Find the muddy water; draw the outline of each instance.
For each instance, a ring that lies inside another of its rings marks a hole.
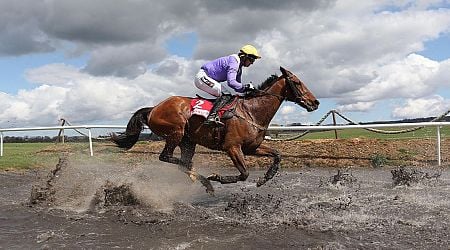
[[[421,169],[429,178],[421,178],[401,186],[394,186],[391,169],[346,169],[337,176],[337,169],[305,168],[295,171],[282,170],[273,180],[262,187],[257,188],[254,181],[265,172],[253,170],[248,181],[229,185],[214,184],[215,196],[208,196],[199,182],[193,183],[173,166],[160,163],[129,167],[83,162],[73,162],[58,171],[48,187],[49,173],[0,174],[0,248],[9,249],[99,248],[104,249],[118,248],[145,249],[355,249],[448,249],[450,245],[450,170],[433,168]],[[118,196],[132,195],[136,202],[120,204],[102,201],[106,196],[105,187],[109,185],[116,191],[120,187],[126,187],[127,191]],[[48,188],[48,197],[30,204],[30,192],[36,186]],[[203,168],[198,171],[205,175],[212,173],[211,169]],[[215,172],[235,172],[231,170],[215,170]]]

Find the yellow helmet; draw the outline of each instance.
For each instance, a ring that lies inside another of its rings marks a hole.
[[[261,58],[261,57],[258,52],[256,48],[253,46],[249,44],[245,45],[240,49],[240,53],[241,52],[254,57],[258,59]]]

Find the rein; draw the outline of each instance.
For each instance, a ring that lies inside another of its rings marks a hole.
[[[242,116],[236,113],[234,113],[235,116],[241,119],[242,119],[254,127],[262,131],[268,130],[267,129],[267,127],[264,127],[250,120],[249,120]]]
[[[293,92],[294,92],[295,98],[294,102],[297,102],[298,99],[300,103],[301,101],[302,96],[303,98],[304,93],[302,93],[295,87],[295,83],[293,81],[290,76],[285,76],[284,78],[286,82]],[[286,98],[288,97],[280,95],[267,92],[267,91],[257,89],[255,90],[256,94],[260,94],[258,95],[253,95],[254,97],[268,95],[276,97],[282,102],[288,99]],[[244,120],[256,128],[263,131],[267,130],[267,127],[264,127],[250,120],[249,120],[242,116],[236,113],[234,113],[236,117],[237,117]]]
[[[279,95],[267,92],[263,90],[260,90],[257,89],[253,90],[255,94],[251,95],[255,97],[259,96],[263,96],[268,95],[276,97],[281,101],[284,102],[282,101],[286,100],[286,97]],[[255,95],[258,94],[260,95]]]
[[[284,78],[286,82],[293,92],[295,96],[295,100],[294,101],[296,104],[298,99],[298,102],[301,102],[301,98],[303,97],[305,93],[301,93],[295,86],[295,84],[291,78],[291,76],[285,76]],[[280,95],[267,92],[268,91],[260,90],[254,90],[258,92],[263,94],[261,96],[265,95],[269,95],[277,97],[279,100],[283,102],[283,101],[288,99],[286,98],[288,97]]]

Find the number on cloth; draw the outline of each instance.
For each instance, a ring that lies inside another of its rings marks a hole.
[[[203,109],[202,106],[204,103],[204,101],[202,100],[198,100],[194,103],[196,104],[192,107],[195,109]]]

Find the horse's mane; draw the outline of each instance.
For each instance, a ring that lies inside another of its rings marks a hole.
[[[276,74],[273,74],[267,78],[261,85],[259,85],[258,89],[261,90],[263,90],[272,85],[278,77]]]

